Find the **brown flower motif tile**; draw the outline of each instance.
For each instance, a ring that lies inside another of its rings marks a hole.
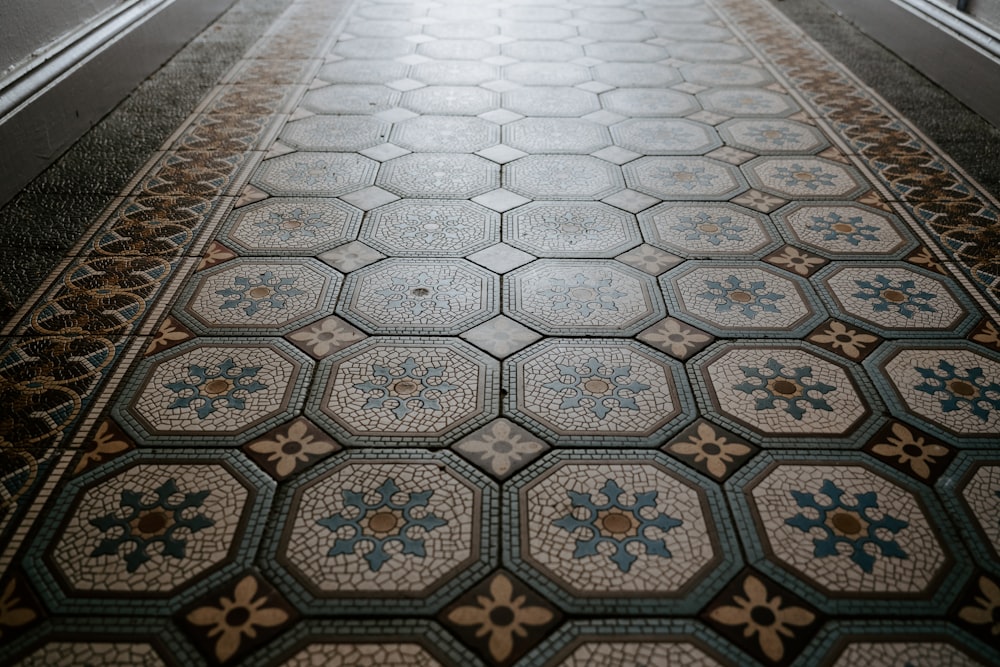
[[[847,325],[838,321],[831,319],[818,327],[806,337],[808,341],[820,346],[852,361],[861,361],[873,351],[881,341],[879,337],[857,327]]]
[[[217,241],[213,241],[209,246],[197,268],[198,271],[220,264],[236,257],[236,253]]]
[[[955,606],[958,623],[990,643],[996,644],[1000,638],[1000,586],[994,578],[981,573],[979,577],[973,577],[969,585]]]
[[[828,260],[812,255],[792,246],[786,245],[775,252],[763,258],[764,261],[802,276],[810,276],[823,266],[828,263]]]
[[[164,351],[196,336],[195,334],[182,324],[173,318],[168,316],[163,321],[157,331],[153,336],[145,351],[145,356],[149,356],[158,352]]]
[[[316,359],[321,359],[345,348],[366,338],[365,334],[340,318],[335,316],[331,316],[290,333],[286,337],[289,341]]]
[[[728,585],[703,614],[704,619],[723,635],[765,664],[786,665],[793,661],[819,629],[822,619],[805,601],[755,572],[747,571]]]
[[[985,319],[973,330],[968,339],[981,344],[994,350],[1000,350],[1000,327],[989,320]]]
[[[861,196],[856,198],[856,201],[863,204],[892,213],[892,209],[886,201],[875,190],[870,190]]]
[[[212,593],[180,614],[179,623],[199,649],[213,662],[219,664],[233,664],[253,650],[262,646],[289,627],[298,617],[296,610],[269,584],[254,573],[248,573],[223,588]]]
[[[25,630],[43,619],[43,614],[40,606],[21,577],[17,574],[0,583],[0,645],[8,642],[17,637],[22,636]]]
[[[863,449],[888,464],[921,481],[932,484],[939,478],[957,454],[957,451],[940,443],[934,438],[908,425],[894,421],[882,428]]]
[[[780,198],[760,191],[755,189],[751,189],[729,201],[765,213],[769,213],[779,208],[788,201]]]
[[[673,318],[669,317],[639,333],[636,338],[680,360],[684,361],[709,345],[714,341],[714,337],[709,334]]]
[[[838,148],[830,147],[817,154],[818,156],[850,165],[850,161]]]
[[[78,475],[110,460],[130,450],[135,448],[135,443],[113,420],[107,419],[101,423],[78,460],[73,472],[74,475]]]
[[[501,667],[512,664],[545,637],[562,620],[559,612],[524,584],[504,571],[498,571],[460,597],[461,598],[441,612],[440,620],[489,664]]]
[[[756,453],[759,449],[727,431],[703,419],[700,419],[688,427],[663,449],[694,468],[709,475],[719,481],[724,481]]]
[[[501,479],[505,479],[531,462],[550,448],[546,444],[521,427],[503,417],[495,420],[453,445],[452,449],[481,468]]]
[[[930,250],[929,248],[923,247],[910,254],[906,259],[909,262],[933,271],[942,275],[949,275],[944,266]]]
[[[279,481],[310,466],[321,459],[341,449],[341,446],[306,418],[300,417],[269,432],[261,438],[244,445],[243,451],[262,468]]]
[[[270,195],[262,190],[252,185],[247,185],[241,192],[235,203],[234,207],[237,208],[268,198]]]

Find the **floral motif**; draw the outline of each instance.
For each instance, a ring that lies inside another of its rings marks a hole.
[[[208,490],[185,494],[180,502],[172,502],[171,497],[182,493],[174,479],[169,479],[153,491],[157,499],[150,503],[143,502],[143,492],[122,490],[120,504],[125,511],[123,517],[112,513],[90,519],[90,523],[105,533],[112,533],[112,537],[105,537],[91,553],[90,557],[105,556],[117,556],[122,546],[131,544],[132,550],[124,555],[127,571],[132,573],[151,558],[146,551],[154,544],[160,543],[162,555],[180,559],[185,557],[187,543],[183,536],[211,527],[215,522],[203,515],[191,511],[201,506],[212,491]]]
[[[557,379],[542,386],[564,395],[558,409],[586,408],[601,420],[615,407],[638,411],[639,407],[633,396],[651,387],[635,380],[623,385],[631,373],[631,366],[605,368],[601,362],[592,356],[582,367],[586,370],[573,366],[557,364],[561,377],[570,377],[569,383]]]
[[[456,447],[462,451],[477,455],[480,460],[488,464],[497,475],[504,475],[516,464],[539,453],[544,449],[544,445],[538,441],[515,432],[511,423],[504,419],[498,419],[485,429],[465,440]]]
[[[785,638],[795,637],[793,628],[808,626],[816,619],[815,614],[804,608],[792,605],[784,606],[781,595],[769,596],[766,587],[757,577],[750,575],[743,581],[743,595],[737,595],[732,598],[735,605],[718,606],[709,613],[710,618],[724,625],[743,627],[743,636],[748,639],[755,637],[762,652],[771,660],[776,662],[781,660],[785,653]]]
[[[683,359],[693,351],[713,339],[709,335],[687,326],[678,320],[671,318],[667,318],[657,325],[638,336],[643,341],[656,346],[679,359]]]
[[[1000,332],[995,324],[989,321],[985,321],[977,332],[972,338],[975,341],[987,345],[996,349],[1000,349]]]
[[[876,232],[880,231],[880,227],[865,222],[861,216],[853,216],[846,218],[835,212],[831,212],[824,216],[811,216],[811,223],[806,224],[806,229],[823,234],[823,241],[844,241],[855,247],[860,246],[863,241],[871,241],[878,242],[880,239]]]
[[[147,348],[145,354],[150,355],[162,348],[167,348],[194,336],[171,317],[167,317],[160,326]]]
[[[260,228],[259,235],[266,237],[274,236],[281,241],[288,241],[296,237],[311,238],[316,238],[316,231],[328,227],[329,223],[322,221],[322,213],[305,214],[301,208],[296,208],[290,212],[284,213],[272,211],[267,219],[256,222],[255,226]]]
[[[821,258],[816,257],[803,252],[791,246],[787,246],[782,252],[766,259],[771,263],[790,270],[800,275],[806,276],[817,267],[821,265],[826,261]]]
[[[254,442],[248,446],[250,450],[267,456],[266,460],[274,464],[277,475],[282,478],[286,477],[294,472],[302,464],[314,458],[336,451],[337,447],[334,443],[320,439],[309,433],[309,423],[302,418],[292,423],[284,433],[277,433],[270,439],[264,439]]]
[[[294,287],[296,277],[284,278],[277,277],[270,271],[266,271],[255,277],[238,276],[234,278],[235,288],[226,288],[215,293],[228,298],[219,307],[223,309],[232,309],[241,308],[248,317],[255,315],[264,307],[275,309],[284,309],[286,305],[286,299],[305,293]]]
[[[416,317],[421,316],[425,311],[434,309],[441,310],[450,310],[450,301],[459,296],[460,292],[452,288],[452,278],[433,278],[424,272],[415,277],[392,276],[392,286],[376,290],[375,293],[387,298],[385,306],[388,310],[403,310]]]
[[[101,462],[105,457],[125,451],[133,446],[109,421],[103,421],[99,427],[97,432],[93,437],[89,447],[78,462],[73,474],[78,474],[94,464]]]
[[[289,339],[303,345],[317,357],[324,357],[364,338],[362,334],[336,317],[330,317],[289,335]]]
[[[16,580],[10,579],[0,597],[0,640],[4,637],[3,627],[16,628],[26,625],[37,618],[37,614],[32,608],[19,606],[22,601],[16,594]]]
[[[775,409],[777,403],[784,404],[783,410],[797,420],[801,420],[807,410],[803,405],[811,409],[833,411],[832,406],[821,396],[836,390],[836,387],[819,381],[812,381],[812,368],[807,366],[790,369],[775,359],[769,358],[763,368],[739,367],[748,380],[733,386],[733,388],[751,395],[763,393],[763,397],[757,396],[755,406],[756,410]]]
[[[856,359],[861,357],[863,349],[869,345],[878,341],[877,336],[850,329],[843,323],[831,320],[823,331],[810,336],[809,340],[821,344],[830,346],[833,350],[841,352],[849,358]]]
[[[773,211],[786,202],[786,200],[755,189],[752,189],[735,198],[731,202],[741,205],[766,213]]]
[[[919,367],[915,369],[925,381],[915,386],[915,390],[937,397],[943,412],[951,412],[968,407],[971,413],[985,423],[988,419],[992,410],[1000,410],[1000,384],[987,380],[981,367],[973,367],[960,370],[948,361],[940,359],[937,370]]]
[[[696,167],[687,165],[679,162],[676,167],[657,167],[655,176],[667,187],[677,187],[689,191],[694,189],[711,187],[713,181],[719,178],[718,174],[707,173],[705,167]]]
[[[731,216],[726,215],[720,216],[713,216],[705,212],[700,212],[693,216],[681,216],[673,227],[674,231],[684,234],[685,240],[702,240],[717,246],[727,241],[739,241],[743,240],[742,232],[748,229],[745,225],[740,225],[734,222]]]
[[[268,595],[257,597],[259,585],[254,576],[246,576],[236,586],[232,598],[225,596],[220,597],[218,606],[206,605],[195,609],[186,615],[186,619],[195,626],[209,626],[208,638],[218,637],[215,644],[214,653],[219,662],[225,662],[232,658],[239,650],[244,638],[253,639],[258,636],[258,628],[273,628],[287,622],[290,618],[288,613],[280,608],[268,605]]]
[[[799,163],[794,163],[790,167],[782,166],[776,166],[772,177],[783,181],[786,187],[802,186],[814,191],[822,187],[831,187],[835,185],[836,174],[825,172],[820,166],[806,167]]]
[[[927,479],[931,477],[931,466],[937,464],[936,457],[946,456],[950,453],[949,449],[941,445],[926,441],[924,437],[915,435],[904,425],[898,422],[891,425],[893,435],[887,437],[885,442],[875,444],[871,449],[873,453],[885,458],[896,459],[900,465],[908,465],[920,478]]]
[[[266,385],[253,379],[263,367],[238,367],[232,358],[228,358],[214,371],[209,367],[194,365],[189,366],[189,377],[195,378],[195,382],[183,380],[167,383],[163,386],[180,395],[169,405],[168,409],[186,408],[194,406],[199,418],[204,419],[218,410],[220,406],[232,409],[241,410],[246,407],[245,395],[268,389]]]
[[[871,574],[877,557],[870,552],[877,551],[881,556],[908,559],[908,555],[895,540],[886,536],[890,533],[894,535],[909,526],[908,522],[895,518],[884,512],[871,512],[879,509],[877,494],[873,492],[854,494],[855,504],[845,504],[842,499],[845,492],[829,479],[823,481],[818,494],[792,490],[791,494],[800,508],[810,509],[810,516],[800,513],[785,520],[786,524],[810,534],[817,528],[825,535],[821,538],[813,538],[814,556],[821,558],[841,555],[838,545],[847,545],[851,551],[850,560],[865,572]],[[816,499],[818,495],[828,497],[831,502],[823,503]]]
[[[940,274],[947,274],[943,266],[928,248],[924,247],[908,258],[909,262],[924,266]]]
[[[959,612],[958,617],[970,624],[988,626],[990,634],[995,637],[1000,635],[1000,586],[986,576],[981,576],[978,581],[980,595],[975,598],[975,605],[964,606]]]
[[[766,281],[753,281],[743,280],[734,275],[730,275],[725,281],[704,280],[708,291],[698,294],[700,298],[711,301],[715,306],[715,312],[719,313],[736,311],[752,321],[759,313],[782,313],[775,304],[786,296],[768,290]]]
[[[365,392],[376,392],[380,394],[368,398],[362,409],[380,409],[389,405],[395,405],[390,409],[398,419],[402,419],[412,411],[411,404],[418,403],[420,409],[438,411],[442,410],[439,399],[441,395],[459,388],[443,380],[435,384],[427,382],[433,378],[442,378],[446,367],[426,368],[422,376],[415,372],[421,366],[410,356],[400,366],[401,372],[397,374],[387,367],[373,364],[372,376],[381,380],[374,383],[371,379],[353,386]]]
[[[917,312],[937,312],[930,303],[937,295],[917,288],[914,280],[893,280],[881,274],[876,274],[874,281],[862,280],[854,280],[860,291],[853,294],[854,298],[872,302],[872,310],[879,313],[884,312],[894,312],[907,319],[912,319]]]
[[[697,428],[697,433],[689,436],[687,440],[675,443],[669,447],[669,451],[684,456],[693,456],[695,463],[704,463],[711,475],[721,479],[727,474],[728,463],[733,463],[736,457],[741,457],[751,453],[751,448],[744,444],[729,441],[726,437],[718,434],[712,426],[706,423],[700,423]]]
[[[461,230],[467,226],[467,222],[460,213],[452,212],[445,213],[437,210],[422,210],[418,213],[407,213],[399,225],[398,232],[401,239],[412,239],[430,245],[439,242],[458,240],[462,238]]]
[[[410,492],[405,503],[393,502],[392,497],[402,492],[393,479],[387,479],[375,490],[380,499],[373,504],[366,503],[362,492],[343,489],[342,493],[345,506],[353,508],[358,512],[351,512],[352,518],[344,518],[344,512],[319,520],[319,524],[335,532],[347,526],[353,531],[349,538],[336,538],[328,552],[329,556],[354,554],[357,546],[364,543],[372,545],[372,549],[363,555],[372,571],[377,571],[393,556],[385,551],[386,545],[396,541],[402,545],[402,555],[426,556],[424,540],[411,534],[414,527],[429,532],[448,523],[427,510],[421,510],[422,516],[413,517],[414,509],[426,507],[434,491]]]
[[[238,255],[217,241],[213,241],[200,262],[197,268],[200,271],[234,258]]]
[[[523,638],[528,635],[527,627],[546,625],[554,619],[554,613],[544,607],[527,604],[527,597],[523,595],[514,596],[514,588],[510,578],[499,572],[490,582],[489,595],[477,595],[476,605],[465,605],[457,607],[448,614],[447,619],[456,625],[477,627],[475,637],[489,637],[488,649],[491,656],[498,663],[510,658],[514,650],[515,637]]]
[[[800,142],[803,133],[792,131],[785,127],[776,127],[772,125],[755,126],[747,127],[747,138],[761,145],[770,144],[776,146],[782,147],[788,144],[796,144]]]
[[[299,185],[314,186],[322,185],[330,179],[340,180],[337,174],[330,172],[330,167],[323,159],[315,159],[311,161],[301,161],[295,162],[285,168],[285,172],[284,176],[288,181]]]
[[[618,311],[615,300],[628,295],[612,287],[612,278],[592,279],[581,273],[576,275],[571,281],[566,279],[554,278],[549,279],[549,289],[539,291],[539,295],[550,299],[552,310],[571,310],[579,312],[585,318],[599,310]]]
[[[552,522],[556,525],[571,533],[583,528],[589,537],[577,539],[576,548],[572,556],[576,559],[601,555],[598,546],[603,543],[612,545],[615,551],[609,557],[618,567],[621,572],[628,573],[637,557],[626,548],[634,542],[643,545],[646,554],[669,558],[673,557],[664,540],[651,539],[646,533],[652,526],[666,533],[684,523],[680,520],[656,511],[657,491],[636,492],[634,504],[623,503],[622,497],[626,493],[614,480],[608,479],[599,492],[609,499],[603,504],[595,504],[591,494],[567,490],[574,510],[581,508],[586,510],[587,516],[581,520],[573,512]],[[655,513],[655,519],[647,518]],[[652,511],[642,512],[645,508]]]

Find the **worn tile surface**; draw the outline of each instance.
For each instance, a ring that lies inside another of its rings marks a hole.
[[[998,664],[1000,591],[1000,273],[989,246],[1000,210],[996,201],[763,0],[324,2],[296,0],[110,205],[36,295],[5,326],[0,366],[0,663],[9,664],[791,665]]]

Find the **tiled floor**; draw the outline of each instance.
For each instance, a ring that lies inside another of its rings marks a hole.
[[[31,302],[7,324],[0,368],[3,471],[0,575],[0,657],[5,664],[684,665],[987,665],[1000,663],[1000,277],[989,240],[997,228],[998,203],[763,0],[594,0],[510,2],[358,0],[352,7],[300,0],[284,14],[121,194]]]

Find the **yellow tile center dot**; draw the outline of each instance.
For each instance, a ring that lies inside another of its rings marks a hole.
[[[733,301],[740,303],[750,303],[753,299],[752,295],[744,291],[733,291],[728,293],[728,297]]]
[[[791,380],[785,379],[772,379],[768,384],[768,388],[775,394],[786,397],[791,397],[802,394],[802,387],[797,383]]]
[[[792,175],[796,180],[808,182],[814,180],[815,178],[814,174],[807,172],[797,172]]]
[[[171,518],[162,510],[152,510],[141,514],[134,519],[131,524],[134,533],[146,539],[163,536],[172,524]]]
[[[949,380],[947,387],[955,394],[967,398],[974,396],[977,392],[977,388],[969,382],[962,380]]]
[[[587,392],[595,395],[607,393],[611,390],[611,386],[607,381],[600,379],[591,379],[584,383],[584,387]]]
[[[895,303],[901,303],[906,300],[906,296],[898,290],[890,289],[882,292],[882,297],[886,300]]]
[[[599,513],[598,518],[596,523],[603,536],[619,539],[635,536],[638,534],[639,521],[633,516],[622,512],[618,510],[608,510]]]
[[[833,225],[830,228],[837,232],[846,234],[851,233],[855,231],[855,227],[853,225],[846,223],[837,223]]]
[[[713,223],[704,223],[697,225],[697,229],[702,232],[708,234],[713,234],[717,233],[722,230],[719,226]]]
[[[232,381],[226,379],[218,378],[219,379],[214,379],[205,384],[202,391],[205,394],[212,397],[225,395],[234,388]]]
[[[594,289],[587,288],[574,288],[569,293],[572,298],[579,301],[590,301],[595,299],[597,295]]]
[[[287,219],[280,222],[280,227],[285,230],[293,231],[301,229],[303,227],[303,223],[301,220],[293,219]]]
[[[395,381],[390,387],[390,390],[395,394],[399,396],[410,396],[418,393],[420,388],[418,383],[409,379],[403,379]]]
[[[835,534],[844,537],[855,538],[863,534],[868,528],[869,523],[855,513],[842,510],[838,510],[829,515],[826,522],[829,528],[833,530]]]
[[[249,291],[249,296],[255,299],[262,299],[267,297],[271,295],[272,291],[269,287],[259,286],[255,287]]]

